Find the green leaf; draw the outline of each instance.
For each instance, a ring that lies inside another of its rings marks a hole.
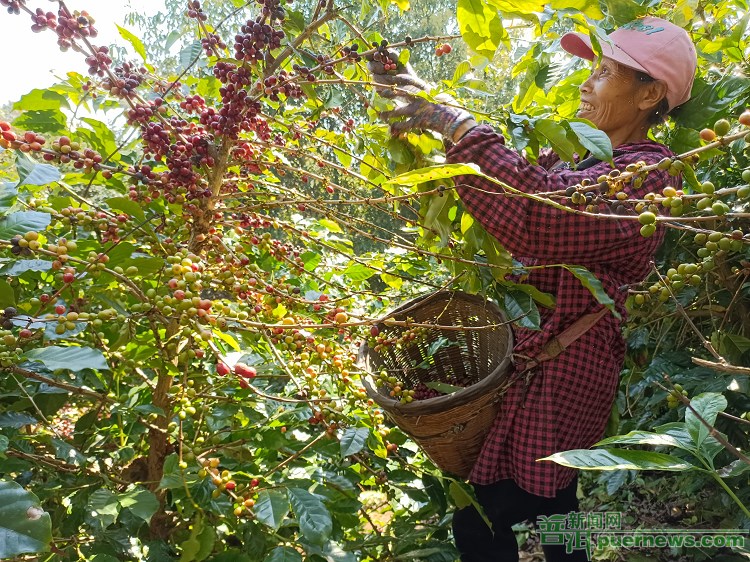
[[[360,263],[352,262],[342,274],[355,283],[363,281],[371,277],[375,274],[374,270]]]
[[[532,285],[517,283],[513,285],[514,288],[527,294],[533,298],[537,303],[547,308],[554,308],[556,304],[556,300],[554,296],[548,293],[541,292],[539,289]]]
[[[371,430],[361,427],[358,428],[350,427],[344,431],[340,441],[340,446],[341,456],[345,457],[359,453],[364,447]]]
[[[320,499],[306,490],[299,488],[290,488],[288,491],[291,504],[295,514],[299,523],[300,530],[307,539],[316,544],[322,544],[330,535],[332,531],[332,522],[330,513]]]
[[[515,14],[528,16],[537,14],[544,11],[545,6],[547,2],[546,0],[489,0],[490,5],[505,15],[510,15]]]
[[[42,186],[61,180],[61,173],[57,168],[51,165],[37,163],[23,152],[17,151],[16,163],[19,179],[17,186],[26,185],[37,185]]]
[[[331,541],[326,541],[323,545],[307,544],[302,541],[300,541],[307,555],[309,560],[314,560],[314,557],[319,557],[323,559],[327,562],[357,562],[358,558],[353,553],[345,551],[337,542]]]
[[[28,271],[49,271],[52,266],[52,262],[43,260],[21,260],[4,264],[0,268],[0,275],[16,277]]]
[[[213,556],[209,560],[209,562],[257,562],[260,558],[252,558],[238,549],[229,549]]]
[[[63,369],[78,372],[85,369],[110,370],[105,357],[101,351],[86,347],[72,346],[48,346],[48,347],[33,349],[25,353],[24,357],[29,360],[43,363],[48,369],[53,370]]]
[[[686,447],[685,443],[676,437],[667,433],[655,433],[636,430],[624,435],[617,435],[598,442],[594,446],[625,445],[639,445],[670,446],[679,448],[691,452],[695,452],[695,447],[690,446]]]
[[[27,425],[37,424],[39,422],[35,417],[25,413],[17,412],[5,412],[0,414],[0,428],[8,428],[19,429]]]
[[[118,146],[118,142],[110,126],[104,122],[88,117],[84,117],[80,120],[90,126],[90,130],[86,128],[80,127],[76,132],[83,142],[87,143],[90,147],[100,152],[103,157],[106,158],[119,152]]]
[[[192,527],[190,537],[181,544],[182,550],[182,554],[180,558],[180,562],[199,562],[205,559],[211,552],[215,543],[215,531],[211,525],[205,525],[202,516],[198,515],[194,521]]]
[[[0,454],[5,453],[7,450],[9,446],[9,438],[4,435],[0,435]]]
[[[463,488],[458,482],[452,481],[449,486],[449,493],[454,503],[458,509],[462,509],[468,507],[473,504],[473,499],[471,497]]]
[[[5,308],[16,305],[16,297],[15,292],[13,288],[5,279],[0,279],[0,308]]]
[[[58,109],[47,109],[43,110],[30,110],[26,111],[13,121],[15,127],[44,134],[61,134],[67,130],[67,120],[65,114]]]
[[[206,559],[213,551],[216,540],[216,531],[213,525],[205,525],[197,537],[199,544],[199,548],[194,558],[196,562],[200,562]]]
[[[501,41],[507,40],[507,35],[503,27],[501,19],[496,10],[492,9],[484,0],[458,0],[457,7],[457,19],[460,31],[464,39],[471,49],[477,53],[491,59],[494,55]]]
[[[689,165],[685,165],[682,171],[682,175],[686,182],[690,187],[694,193],[699,193],[702,191],[701,187],[701,183],[698,179],[693,168]]]
[[[275,548],[265,557],[264,562],[302,562],[302,556],[298,551],[291,547],[285,546],[280,546]]]
[[[575,150],[573,143],[568,139],[566,129],[560,124],[550,119],[538,119],[534,125],[534,130],[548,140],[553,150],[565,161],[573,161]]]
[[[696,78],[691,99],[682,106],[676,118],[678,124],[684,127],[700,130],[704,127],[713,125],[716,119],[726,115],[728,111],[738,100],[743,98],[750,89],[750,78],[743,76],[737,76],[729,74],[715,82],[709,84],[701,77]]]
[[[187,69],[199,59],[202,52],[202,44],[200,40],[194,40],[182,49],[179,56],[179,70],[181,72]]]
[[[287,515],[290,509],[290,504],[286,494],[281,491],[273,490],[264,490],[259,492],[255,505],[253,509],[256,519],[260,522],[275,530],[279,529],[284,519]]]
[[[318,220],[318,223],[322,226],[327,230],[331,232],[338,233],[342,233],[343,231],[341,227],[338,222],[329,219],[323,218]]]
[[[60,459],[67,463],[76,466],[81,466],[87,463],[87,458],[83,455],[71,444],[59,439],[52,439],[51,442],[55,449],[55,454],[56,458]]]
[[[599,4],[599,0],[552,0],[548,7],[553,10],[573,10],[581,12],[593,20],[600,20],[604,19],[604,15],[601,10]]]
[[[696,450],[691,436],[687,430],[685,423],[681,422],[672,422],[654,427],[654,432],[660,434],[667,435],[674,439],[680,443],[680,448],[687,450]]]
[[[472,175],[481,174],[479,167],[473,164],[446,164],[442,165],[422,168],[405,173],[390,179],[384,186],[392,185],[411,186],[430,181],[450,178],[461,175]]]
[[[749,464],[741,459],[737,459],[728,465],[724,467],[717,471],[717,474],[722,478],[730,478],[742,475],[749,471],[750,471],[750,464]]]
[[[50,515],[41,509],[39,499],[15,482],[0,481],[0,559],[12,558],[24,554],[40,553],[49,551],[52,540],[51,520]]]
[[[314,271],[320,263],[322,258],[321,254],[316,252],[308,251],[301,254],[300,258],[303,262],[305,270],[308,271]]]
[[[132,45],[136,53],[141,56],[141,57],[145,62],[147,58],[146,55],[146,50],[144,45],[142,41],[136,36],[132,33],[126,29],[116,24],[116,26],[121,36]]]
[[[462,484],[456,481],[451,481],[449,488],[449,495],[458,509],[462,509],[471,506],[475,508],[489,528],[492,529],[493,525],[487,516],[482,506],[467,492]]]
[[[601,470],[606,471],[627,469],[632,470],[653,470],[680,471],[695,470],[699,468],[672,455],[647,451],[620,449],[600,449],[596,450],[578,449],[553,454],[538,460],[543,461],[552,461],[563,466],[585,470]]]
[[[0,238],[5,239],[9,239],[16,235],[23,235],[30,231],[44,231],[51,222],[51,214],[35,211],[21,211],[12,213],[0,220]]]
[[[179,468],[179,460],[177,454],[171,454],[165,459],[162,478],[159,484],[159,489],[173,489],[185,487],[186,483],[181,470]]]
[[[67,96],[61,94],[48,89],[34,89],[20,98],[13,106],[13,110],[25,112],[37,110],[58,110],[62,107],[69,108]]]
[[[590,153],[594,157],[604,162],[613,162],[613,151],[611,142],[607,134],[587,123],[580,121],[569,121],[567,124],[575,134],[578,140]]]
[[[573,266],[563,265],[563,267],[572,273],[591,293],[598,302],[610,310],[616,318],[620,319],[620,315],[615,309],[615,304],[613,299],[607,294],[602,285],[600,280],[596,276],[583,266]]]
[[[151,491],[141,488],[136,488],[125,493],[118,495],[118,501],[123,508],[128,508],[134,515],[147,522],[150,522],[151,518],[159,509],[159,502],[157,498]]]
[[[5,214],[9,210],[10,210],[17,200],[17,190],[14,184],[8,182],[0,184],[0,214]]]
[[[695,414],[690,408],[686,408],[685,413],[685,424],[696,445],[700,447],[703,442],[709,434],[709,430],[698,418],[696,414],[705,420],[709,425],[713,426],[719,413],[725,410],[727,406],[727,400],[722,394],[716,393],[703,393],[698,395],[690,400],[690,406],[695,410]]]
[[[450,85],[455,87],[460,80],[467,74],[471,72],[472,68],[468,61],[463,61],[458,64],[455,70],[452,78],[450,82]]]
[[[463,387],[452,385],[446,383],[431,381],[424,384],[429,388],[437,391],[443,394],[449,395],[463,389]]]
[[[618,27],[623,24],[634,20],[640,17],[645,16],[648,12],[648,7],[640,4],[632,0],[603,0],[607,8],[607,13],[614,21]]]
[[[115,522],[119,514],[121,507],[114,493],[104,488],[100,488],[93,492],[90,497],[86,508],[91,512],[95,519],[101,523],[103,529],[105,529]]]
[[[504,306],[510,319],[514,320],[518,325],[528,329],[537,330],[540,328],[541,317],[538,309],[532,297],[528,294],[522,291],[514,290],[510,290],[504,294]]]

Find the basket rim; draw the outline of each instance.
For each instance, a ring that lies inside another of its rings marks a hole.
[[[412,402],[407,404],[381,394],[372,382],[372,374],[366,370],[362,379],[367,395],[385,410],[407,415],[421,415],[434,413],[465,405],[473,400],[497,387],[512,360],[513,333],[509,324],[507,334],[508,353],[496,368],[482,380],[470,386],[457,391],[451,394]],[[435,298],[442,297],[458,298],[488,307],[498,316],[507,322],[505,316],[494,301],[461,291],[441,290],[414,298],[393,310],[387,317],[390,318],[403,313],[416,305]],[[359,348],[358,357],[358,363],[364,363],[365,353],[370,349],[365,340]]]

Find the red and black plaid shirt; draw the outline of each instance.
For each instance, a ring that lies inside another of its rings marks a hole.
[[[602,438],[616,392],[625,352],[620,323],[613,315],[606,315],[563,353],[538,367],[523,398],[523,383],[514,384],[504,396],[500,412],[469,478],[474,483],[489,484],[501,479],[511,479],[530,493],[551,498],[572,481],[576,471],[538,459],[560,451],[589,447]],[[639,235],[639,221],[593,218],[566,212],[524,197],[506,195],[500,187],[475,175],[455,178],[458,192],[466,209],[524,265],[562,264],[583,266],[595,274],[625,319],[626,285],[642,281],[649,273],[653,256],[663,237],[662,227],[649,239]],[[476,163],[484,173],[528,194],[563,190],[588,178],[594,180],[613,169],[602,161],[585,170],[547,169],[558,160],[553,154],[543,156],[535,166],[504,145],[504,139],[488,126],[478,126],[446,153],[450,163]],[[556,297],[556,308],[542,311],[542,330],[515,329],[515,353],[533,357],[547,342],[581,316],[601,308],[590,293],[570,272],[558,266],[531,270],[527,282]],[[615,167],[620,170],[640,160],[650,165],[672,154],[664,145],[648,141],[618,146],[614,152]],[[659,192],[670,183],[679,189],[679,179],[660,171],[650,173],[640,188],[625,187],[631,198],[642,198],[647,192]]]

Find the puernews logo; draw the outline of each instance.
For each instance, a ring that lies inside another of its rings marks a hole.
[[[569,512],[571,513],[537,517],[537,526],[541,544],[564,546],[568,554],[576,550],[585,550],[590,561],[594,552],[610,548],[616,549],[659,548],[744,548],[749,531],[742,529],[624,529],[622,512]]]

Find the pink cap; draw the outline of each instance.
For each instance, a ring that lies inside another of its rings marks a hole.
[[[646,17],[626,24],[599,41],[603,55],[631,68],[644,72],[653,78],[665,82],[667,86],[667,100],[671,109],[689,100],[697,65],[696,50],[686,31],[680,27],[660,18]],[[573,55],[590,60],[595,58],[590,37],[584,34],[570,32],[561,37],[561,47]]]

